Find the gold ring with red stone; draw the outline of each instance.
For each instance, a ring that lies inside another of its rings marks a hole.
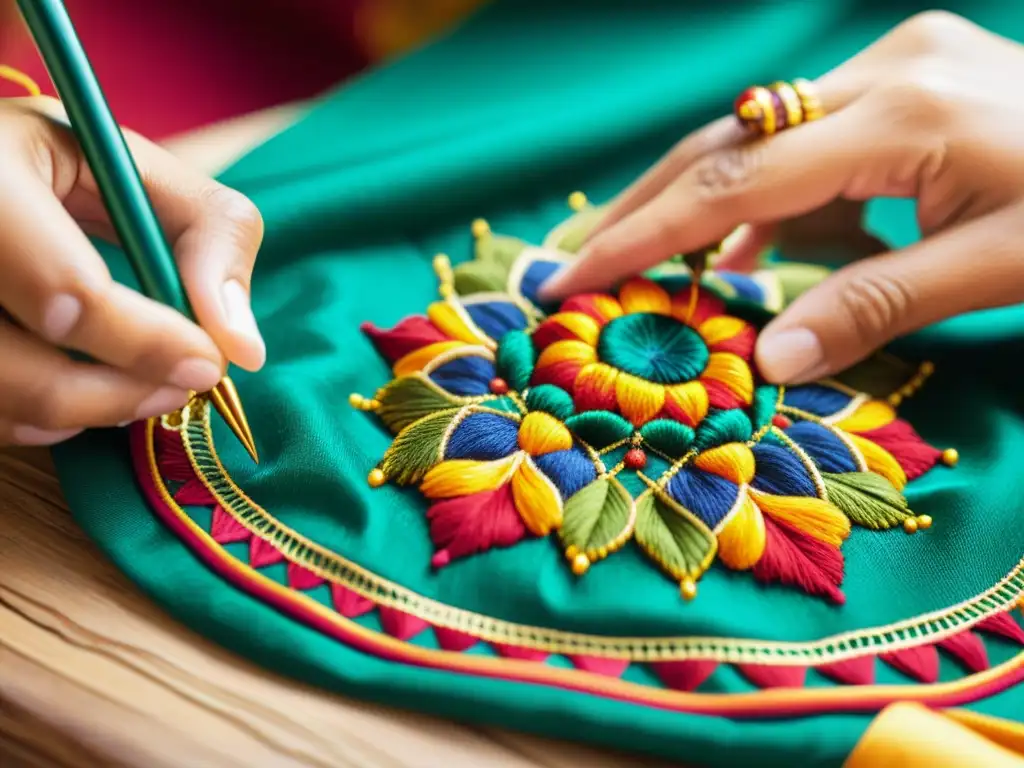
[[[767,86],[755,86],[745,89],[735,101],[734,112],[740,123],[753,132],[769,136],[786,129],[823,117],[825,113],[821,102],[812,83],[802,78],[789,82],[777,82]]]

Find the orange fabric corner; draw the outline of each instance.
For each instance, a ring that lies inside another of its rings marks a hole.
[[[1024,725],[961,710],[937,712],[915,703],[897,703],[889,706],[878,715],[845,763],[845,768],[962,768],[967,765],[982,768],[1024,768]]]

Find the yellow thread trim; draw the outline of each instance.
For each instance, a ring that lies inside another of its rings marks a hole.
[[[30,77],[21,71],[5,65],[0,65],[0,80],[5,80],[25,88],[29,96],[36,97],[41,95],[41,90],[38,84]]]
[[[587,654],[643,661],[702,659],[731,663],[753,663],[769,665],[821,664],[933,643],[965,630],[1024,599],[1024,558],[992,588],[953,606],[887,625],[845,632],[816,641],[790,642],[708,637],[664,637],[660,638],[593,636],[513,623],[440,603],[383,578],[287,528],[249,498],[228,475],[213,445],[208,405],[196,419],[205,449],[209,452],[207,467],[198,462],[191,429],[182,432],[183,443],[194,472],[222,508],[246,529],[326,580],[340,584],[384,607],[392,607],[433,624],[470,634],[486,641],[511,644],[557,654]],[[211,479],[211,474],[223,482],[233,497],[228,499]],[[289,537],[291,545],[281,545],[276,537]],[[260,519],[257,526],[250,521],[246,514]],[[146,447],[152,455],[153,447],[151,438]]]

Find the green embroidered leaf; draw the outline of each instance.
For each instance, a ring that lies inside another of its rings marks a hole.
[[[676,580],[698,579],[709,567],[717,551],[717,541],[712,531],[688,511],[658,491],[653,491],[637,501],[637,510],[635,538],[640,547],[664,570]]]
[[[508,384],[512,390],[522,392],[528,385],[533,372],[535,354],[532,340],[528,334],[523,331],[510,331],[503,336],[499,344],[496,356],[496,369],[498,373]]]
[[[702,421],[697,430],[694,446],[702,452],[726,443],[737,442],[745,442],[751,438],[753,430],[749,417],[739,409],[713,412]]]
[[[545,240],[545,246],[552,247],[570,253],[577,253],[586,239],[596,226],[607,209],[603,207],[586,207],[554,229]]]
[[[669,419],[656,419],[645,424],[640,431],[641,437],[654,449],[671,458],[676,459],[680,458],[688,452],[693,444],[695,434],[693,429],[686,425]]]
[[[849,472],[845,473],[822,473],[829,501],[843,512],[855,524],[875,530],[887,529],[901,525],[907,519],[914,516],[905,497],[885,478],[873,472]]]
[[[506,288],[508,269],[498,263],[486,261],[471,261],[460,264],[453,269],[455,292],[462,296],[483,292],[503,292]]]
[[[788,305],[801,295],[815,286],[831,274],[832,269],[818,264],[787,262],[780,262],[771,265],[770,270],[776,277],[782,293],[784,307]]]
[[[632,424],[617,414],[604,411],[591,411],[575,415],[566,420],[566,425],[576,436],[596,449],[600,450],[630,437],[633,432]]]
[[[531,388],[526,397],[527,408],[531,411],[543,411],[562,421],[567,419],[574,414],[574,404],[571,396],[559,387],[549,384],[544,384]]]
[[[566,502],[563,512],[563,521],[558,535],[570,554],[583,553],[592,564],[620,547],[628,540],[634,521],[634,501],[628,492],[616,479],[607,477],[596,480],[576,493]],[[576,553],[572,553],[570,548],[575,548]]]
[[[527,246],[525,242],[516,238],[488,233],[477,239],[475,250],[476,259],[482,262],[487,262],[503,269],[506,278],[515,261]],[[503,288],[505,283],[501,283]]]
[[[446,393],[435,385],[420,372],[396,379],[389,383],[377,397],[380,405],[376,413],[393,432],[397,432],[423,417],[437,412],[466,404],[466,402]]]
[[[753,429],[756,431],[769,424],[775,414],[779,395],[779,388],[771,385],[764,385],[755,388],[753,399],[750,409]]]
[[[419,482],[427,472],[442,459],[441,452],[445,436],[461,409],[453,408],[428,415],[412,423],[401,431],[385,453],[380,466],[386,477],[401,485],[405,485]]]

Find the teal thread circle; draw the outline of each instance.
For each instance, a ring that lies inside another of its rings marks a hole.
[[[598,356],[606,364],[645,380],[663,384],[678,384],[696,379],[706,368],[710,354],[706,344],[696,331],[672,317],[650,313],[636,313],[613,319],[603,328],[598,343]]]

